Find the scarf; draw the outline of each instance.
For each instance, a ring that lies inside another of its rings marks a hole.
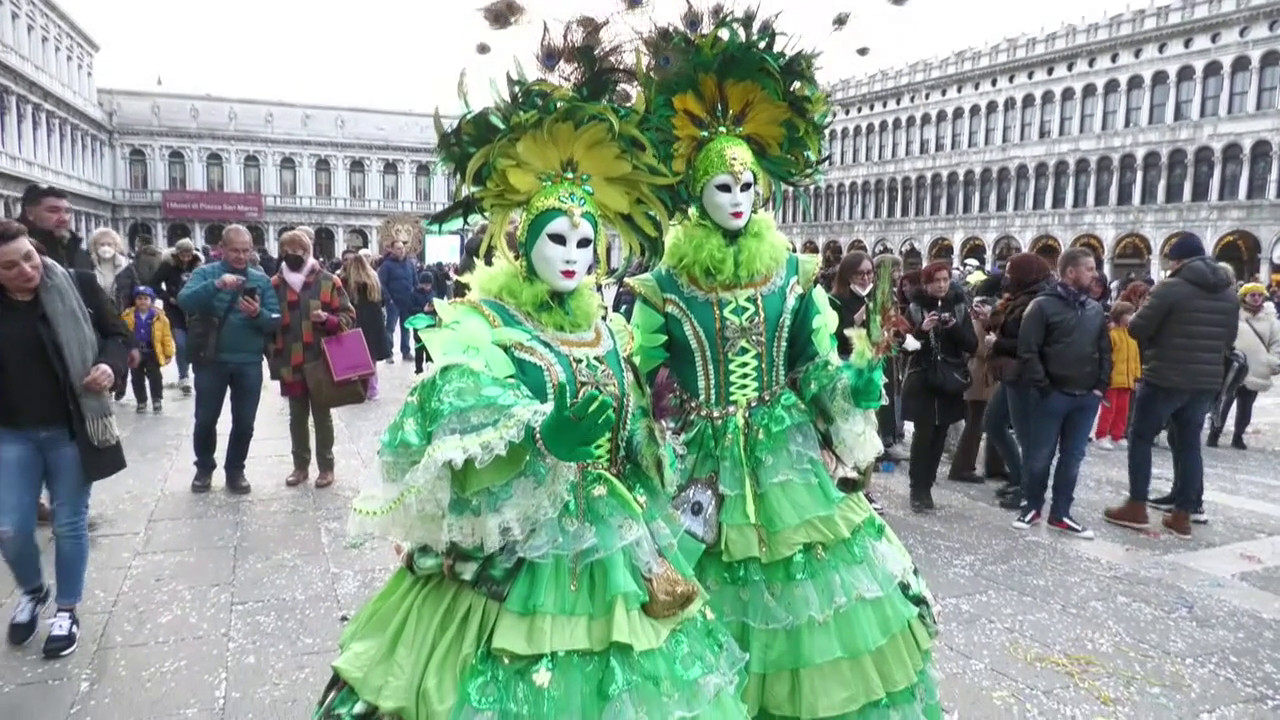
[[[1086,292],[1082,292],[1063,282],[1057,283],[1057,290],[1066,300],[1075,305],[1081,307],[1085,306],[1091,298]]]
[[[317,261],[313,258],[309,258],[300,271],[296,272],[292,271],[282,262],[279,270],[288,285],[296,293],[300,292],[302,287],[312,272],[318,265]]]
[[[84,418],[89,439],[94,446],[100,448],[110,447],[119,443],[119,433],[115,423],[109,392],[92,392],[84,389],[80,381],[88,376],[97,359],[99,340],[90,320],[88,312],[70,273],[49,258],[42,258],[43,272],[38,292],[38,297],[44,313],[52,327],[56,342],[69,373],[69,378]]]

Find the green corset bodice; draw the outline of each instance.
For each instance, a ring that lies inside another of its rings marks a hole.
[[[712,416],[769,402],[785,388],[795,363],[793,335],[802,332],[807,340],[810,329],[798,315],[798,308],[808,288],[804,280],[805,262],[793,255],[779,271],[753,285],[735,289],[706,289],[665,267],[633,282],[644,299],[662,312],[668,362],[683,403]]]

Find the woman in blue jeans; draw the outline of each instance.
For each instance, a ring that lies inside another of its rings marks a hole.
[[[20,591],[6,635],[10,645],[25,646],[35,635],[43,612],[52,600],[56,607],[43,648],[46,658],[69,656],[78,646],[79,626],[76,610],[82,596],[88,557],[88,511],[91,483],[121,471],[126,463],[112,412],[110,391],[115,379],[126,371],[128,333],[92,273],[68,271],[44,256],[21,224],[0,220],[0,551]],[[35,532],[37,504],[46,487],[52,504],[55,545],[55,587],[45,583]]]
[[[1030,416],[1031,390],[1017,378],[1017,354],[1018,336],[1023,316],[1029,304],[1050,280],[1052,269],[1046,260],[1033,253],[1018,253],[1010,258],[1004,269],[1003,296],[993,311],[988,326],[995,336],[988,359],[989,370],[999,384],[988,404],[984,424],[988,442],[994,445],[1004,460],[1009,473],[1009,481],[999,492],[1001,508],[1017,509],[1022,501],[1021,485],[1023,480],[1022,454],[1019,449],[1026,445]]]

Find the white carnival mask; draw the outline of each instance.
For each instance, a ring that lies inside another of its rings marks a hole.
[[[709,179],[702,188],[701,197],[703,208],[714,223],[724,229],[733,232],[741,231],[751,218],[754,208],[756,183],[753,171],[747,170],[738,177],[728,173],[719,174]]]
[[[530,261],[535,274],[555,292],[565,294],[572,292],[584,281],[593,261],[595,246],[595,231],[591,223],[584,219],[575,220],[566,215],[561,215],[550,222],[536,240],[530,252]]]

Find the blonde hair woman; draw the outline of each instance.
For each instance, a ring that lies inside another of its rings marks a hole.
[[[103,227],[95,230],[90,236],[89,245],[95,275],[99,284],[109,295],[113,293],[115,278],[129,263],[122,239],[113,229]]]
[[[356,324],[362,332],[375,363],[391,357],[391,346],[385,331],[385,318],[382,304],[383,294],[378,276],[365,255],[353,252],[344,259],[343,280],[349,297],[355,308]],[[368,397],[371,401],[378,396],[378,384],[376,373],[368,384]]]
[[[279,243],[280,269],[271,281],[280,305],[281,325],[268,349],[268,362],[272,378],[279,381],[282,396],[288,398],[290,435],[294,469],[286,478],[286,485],[291,487],[307,482],[312,458],[309,421],[314,421],[318,472],[315,487],[322,488],[331,485],[335,480],[334,431],[331,410],[312,403],[303,372],[306,363],[323,359],[322,338],[350,329],[355,323],[355,311],[340,280],[322,267],[312,255],[312,242],[303,232],[292,230],[282,234]]]

